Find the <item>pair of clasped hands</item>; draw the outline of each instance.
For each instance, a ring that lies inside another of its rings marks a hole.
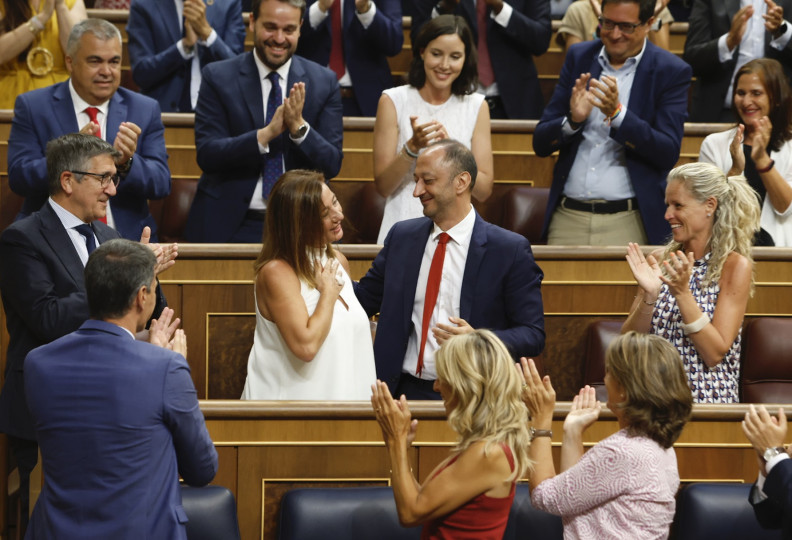
[[[730,28],[726,40],[726,45],[731,52],[741,43],[747,29],[748,23],[753,16],[754,12],[753,6],[749,4],[743,7],[733,16]],[[766,12],[762,17],[765,21],[764,25],[766,30],[771,36],[776,37],[776,33],[780,28],[784,20],[784,15],[783,8],[771,0],[765,0]]]
[[[681,294],[690,293],[690,279],[695,261],[693,251],[686,254],[680,250],[672,254],[660,264],[653,255],[645,257],[638,243],[629,243],[626,258],[629,266],[638,284],[643,290],[657,298],[663,283],[667,284],[670,292],[678,299]]]
[[[183,7],[184,29],[184,35],[182,39],[182,46],[188,51],[192,49],[198,40],[205,41],[211,36],[212,28],[206,17],[206,7],[202,0],[184,0]]]
[[[746,126],[742,123],[738,125],[736,133],[730,144],[729,148],[732,161],[732,166],[728,172],[728,176],[732,176],[741,175],[745,169],[745,155],[742,148],[743,142],[748,142],[751,146],[751,160],[758,169],[764,169],[770,161],[770,159],[767,149],[770,141],[772,130],[772,123],[767,116],[763,116],[748,126],[751,129],[746,130]]]
[[[293,135],[297,133],[299,129],[305,122],[302,115],[306,95],[305,82],[296,82],[292,87],[288,96],[284,98],[282,103],[275,111],[269,124],[263,128],[259,129],[257,133],[257,139],[260,145],[264,146],[287,130]]]
[[[592,78],[590,73],[583,73],[575,82],[570,99],[570,116],[572,121],[577,124],[584,123],[595,106],[604,114],[606,118],[610,118],[615,113],[619,106],[619,97],[618,86],[616,78],[608,75],[603,75],[599,80]]]
[[[144,340],[156,345],[179,353],[186,358],[187,354],[187,345],[186,336],[183,330],[178,328],[181,322],[179,318],[174,318],[174,310],[166,306],[158,319],[152,319],[148,331],[148,335],[140,332],[138,339]],[[150,247],[156,258],[154,272],[156,276],[173,266],[178,255],[178,243],[163,244],[150,242],[151,232],[150,228],[145,226],[141,236],[140,243]]]
[[[133,122],[122,122],[119,126],[118,132],[113,143],[113,147],[120,152],[120,156],[114,159],[116,167],[125,166],[136,152],[138,138],[141,132],[141,128]],[[83,134],[98,136],[100,132],[100,127],[96,122],[89,121],[79,132]]]

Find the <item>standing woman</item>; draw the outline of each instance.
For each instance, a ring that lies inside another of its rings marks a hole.
[[[741,329],[748,301],[753,291],[752,239],[759,226],[759,205],[755,193],[742,176],[728,177],[716,166],[706,163],[691,163],[670,170],[666,192],[666,219],[671,227],[673,237],[667,245],[645,258],[638,244],[629,244],[626,258],[639,288],[622,332],[631,330],[656,334],[670,341],[682,357],[695,403],[738,403],[739,361],[741,346]]]
[[[531,468],[527,453],[530,442],[527,424],[527,412],[521,400],[521,378],[506,347],[490,330],[477,330],[471,333],[451,337],[441,346],[435,357],[438,375],[434,388],[442,395],[449,425],[458,435],[457,445],[448,457],[420,485],[414,476],[409,463],[409,449],[417,428],[417,420],[412,420],[406,398],[402,395],[398,401],[393,399],[386,384],[378,380],[372,387],[371,401],[389,454],[392,470],[392,484],[400,522],[405,526],[423,525],[421,540],[459,539],[502,540],[515,492],[515,483]]]
[[[342,207],[319,172],[295,169],[283,174],[273,188],[268,200],[265,241],[255,265],[256,330],[242,399],[263,400],[368,400],[371,381],[375,379],[374,357],[369,321],[352,288],[347,259],[332,246],[342,238]]]
[[[422,203],[413,196],[414,183],[413,173],[418,153],[434,141],[449,138],[458,140],[473,152],[478,168],[478,175],[473,191],[473,197],[480,201],[486,200],[492,191],[493,165],[491,146],[489,109],[483,94],[475,93],[477,81],[477,57],[471,31],[461,16],[441,15],[426,23],[419,32],[412,46],[413,58],[409,72],[409,84],[384,91],[379,101],[374,128],[374,177],[376,189],[382,196],[387,197],[377,244],[383,244],[387,234],[395,222],[422,216]]]
[[[13,109],[16,96],[27,91],[48,86],[66,80],[69,76],[65,66],[64,53],[69,35],[74,24],[86,18],[86,10],[83,0],[0,0],[0,109]]]
[[[756,191],[762,205],[761,222],[762,231],[755,241],[755,245],[792,246],[792,92],[781,64],[775,59],[761,58],[750,61],[738,70],[733,87],[733,109],[740,120],[737,126],[729,130],[707,136],[701,146],[699,161],[715,164],[730,176],[744,174],[752,188]]]

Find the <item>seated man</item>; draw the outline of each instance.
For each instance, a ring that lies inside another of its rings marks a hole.
[[[357,297],[369,316],[380,313],[374,348],[377,377],[387,383],[395,397],[404,394],[409,399],[440,399],[440,394],[432,389],[436,376],[434,353],[449,336],[482,328],[490,329],[503,341],[516,359],[541,353],[545,340],[541,287],[543,275],[534,260],[529,242],[524,237],[485,222],[471,206],[472,189],[476,180],[477,168],[472,152],[455,140],[445,139],[428,147],[416,160],[414,196],[422,199],[424,217],[399,222],[393,226],[371,268],[355,287]]]
[[[85,287],[91,319],[74,332],[31,352],[25,360],[25,384],[29,407],[39,440],[46,481],[32,515],[26,538],[186,539],[186,517],[181,506],[179,475],[188,485],[204,486],[214,478],[218,464],[217,453],[207,431],[185,356],[187,347],[184,332],[169,324],[172,311],[168,308],[160,320],[151,322],[151,344],[135,340],[135,333],[142,331],[154,310],[156,299],[155,255],[145,246],[120,238],[103,244],[91,255],[85,268]]]
[[[131,4],[127,26],[128,44],[132,76],[142,93],[157,100],[163,112],[192,112],[196,105],[201,79],[200,69],[211,62],[234,57],[243,52],[245,30],[239,0],[216,0],[206,4],[200,0],[134,0]]]
[[[762,527],[769,529],[783,529],[782,538],[792,538],[792,461],[789,453],[792,445],[784,446],[787,433],[787,420],[783,409],[779,409],[778,416],[773,418],[761,404],[756,408],[752,404],[742,423],[743,431],[757,453],[762,464],[759,469],[758,478],[751,491],[749,500],[753,506],[755,514]]]
[[[118,172],[123,178],[103,220],[126,238],[137,241],[145,227],[149,227],[156,240],[156,224],[149,212],[148,200],[164,198],[170,193],[171,181],[164,139],[164,128],[159,107],[154,100],[120,87],[122,37],[114,24],[98,19],[87,19],[74,25],[68,41],[65,62],[71,77],[68,81],[22,94],[17,97],[8,145],[8,173],[10,189],[25,199],[19,219],[39,210],[47,201],[48,179],[45,149],[49,141],[64,134],[80,131],[95,135],[111,143],[119,152],[114,161]]]

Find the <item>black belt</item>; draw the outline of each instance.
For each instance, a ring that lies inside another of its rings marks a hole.
[[[342,98],[347,99],[352,99],[356,96],[352,87],[340,87],[340,94]]]
[[[246,211],[244,219],[247,220],[260,221],[264,221],[266,214],[266,210],[254,210],[250,209]]]
[[[422,388],[424,390],[429,390],[434,391],[434,384],[435,380],[427,380],[418,378],[413,375],[406,372],[402,372],[401,377],[406,379],[415,386]]]
[[[560,206],[567,209],[592,213],[597,214],[611,214],[633,210],[637,210],[637,202],[636,198],[632,198],[619,200],[599,202],[594,202],[582,201],[566,197],[561,198]]]

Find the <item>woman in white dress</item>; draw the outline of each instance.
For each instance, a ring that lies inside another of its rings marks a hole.
[[[275,185],[268,199],[266,239],[255,265],[256,328],[254,342],[249,358],[246,383],[241,399],[274,400],[368,400],[370,384],[376,379],[369,321],[353,292],[347,259],[331,245],[342,238],[343,209],[320,173],[303,170],[293,170],[284,174]]]
[[[379,101],[374,130],[374,176],[376,189],[386,200],[378,241],[382,245],[393,223],[422,216],[422,204],[413,195],[414,184],[413,173],[418,153],[433,142],[447,138],[456,139],[474,152],[479,174],[472,195],[479,201],[485,201],[491,193],[493,178],[493,163],[491,147],[489,107],[482,94],[475,93],[478,75],[477,56],[471,31],[462,17],[451,15],[441,15],[426,23],[419,32],[413,45],[413,58],[409,72],[409,84],[384,91]]]

